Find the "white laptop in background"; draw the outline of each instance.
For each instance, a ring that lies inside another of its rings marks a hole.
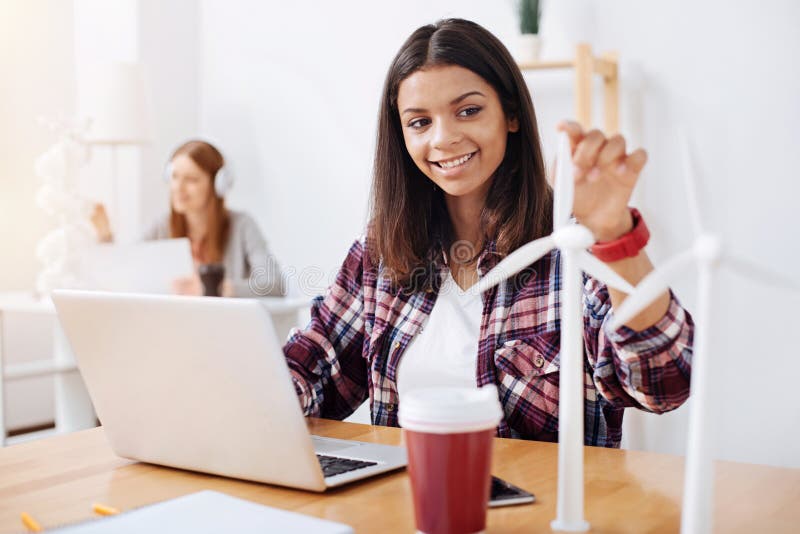
[[[290,375],[268,312],[257,300],[122,294],[65,290],[52,292],[52,300],[112,449],[120,456],[152,463],[273,484],[317,491],[406,466],[405,448],[310,436]]]
[[[191,276],[194,271],[189,238],[178,238],[138,242],[129,244],[99,244],[87,250],[83,256],[82,267],[83,280],[86,289],[105,291],[117,291],[139,293],[155,293],[168,294],[172,292],[172,281],[181,277]]]

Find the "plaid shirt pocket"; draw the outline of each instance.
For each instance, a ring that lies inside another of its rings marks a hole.
[[[546,342],[527,341],[520,339],[514,339],[506,342],[495,351],[495,362],[497,367],[504,372],[519,377],[531,375],[544,375],[559,371],[559,354],[558,349],[548,349]]]
[[[500,389],[500,396],[506,419],[514,434],[524,438],[552,441],[557,435],[558,423],[559,369],[558,333],[528,340],[517,339],[508,341],[495,351],[494,356]]]

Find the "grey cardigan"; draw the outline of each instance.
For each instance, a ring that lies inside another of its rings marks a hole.
[[[231,281],[235,297],[285,296],[285,286],[278,262],[268,249],[267,244],[255,220],[246,213],[229,210],[230,222],[230,233],[223,260],[225,271],[225,278]],[[165,215],[155,222],[143,235],[144,240],[170,239],[169,215]]]

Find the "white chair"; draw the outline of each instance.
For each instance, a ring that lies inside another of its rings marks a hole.
[[[95,418],[91,403],[82,381],[69,346],[55,318],[55,310],[50,300],[46,298],[38,299],[32,293],[16,292],[0,294],[0,446],[16,441],[23,441],[25,437],[7,439],[5,383],[45,376],[54,376],[55,411],[54,416],[55,430],[50,432],[69,432],[94,426]],[[7,346],[6,314],[14,312],[44,314],[53,318],[53,347],[51,357],[30,362],[11,364],[7,361]]]

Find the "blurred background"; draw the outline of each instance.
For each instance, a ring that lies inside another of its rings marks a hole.
[[[121,240],[131,240],[168,208],[168,190],[161,171],[172,150],[185,139],[199,135],[217,143],[234,170],[236,182],[225,203],[253,215],[285,270],[299,275],[293,286],[310,295],[325,290],[352,241],[364,231],[379,97],[386,70],[401,43],[418,26],[451,16],[471,19],[491,30],[514,52],[521,28],[513,1],[443,0],[296,2],[229,0],[2,0],[0,12],[0,292],[32,291],[42,266],[35,250],[55,222],[36,203],[42,180],[35,171],[35,161],[58,141],[65,128],[82,129],[82,120],[100,112],[97,90],[109,78],[107,65],[124,63],[136,88],[128,97],[132,116],[114,118],[134,131],[126,138],[108,134],[86,145],[86,157],[70,186],[84,201],[107,204]],[[800,283],[800,241],[796,222],[800,160],[800,74],[795,56],[800,49],[800,4],[792,0],[766,0],[756,3],[715,0],[552,0],[544,3],[540,30],[541,60],[571,60],[577,42],[589,43],[596,54],[617,51],[620,71],[620,129],[630,144],[647,148],[650,158],[634,197],[654,235],[648,250],[657,263],[688,247],[693,240],[677,132],[686,131],[692,145],[703,219],[725,241],[726,249]],[[800,468],[800,409],[796,400],[800,361],[794,314],[800,307],[799,295],[720,270],[714,295],[711,364],[716,458]],[[574,72],[568,69],[526,72],[548,160],[553,154],[556,122],[574,116]],[[624,447],[680,454],[684,452],[689,404],[663,417],[627,410]],[[44,427],[53,419],[52,376],[10,383],[4,392],[7,429]],[[34,359],[52,349],[47,316],[21,313],[5,315],[4,356],[6,363]],[[690,273],[674,286],[690,311],[696,302],[695,276]],[[595,85],[594,124],[602,124],[602,93],[599,80]]]

